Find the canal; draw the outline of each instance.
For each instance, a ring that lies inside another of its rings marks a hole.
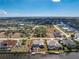
[[[52,54],[42,55],[38,55],[40,54],[29,56],[31,55],[21,54],[0,54],[0,59],[79,59],[79,53],[67,53],[69,54],[65,53],[63,54]]]

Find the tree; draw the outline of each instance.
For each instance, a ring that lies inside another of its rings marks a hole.
[[[71,36],[72,41],[73,40],[74,40],[75,35],[73,33]]]
[[[13,31],[9,30],[6,30],[8,31],[5,31],[4,35],[7,37],[11,38],[12,33],[11,32]]]
[[[24,45],[26,45],[26,41],[28,41],[23,39],[21,44]]]
[[[34,30],[34,35],[37,37],[46,37],[47,36],[46,33],[46,28],[42,26],[38,26],[40,27],[36,27]]]
[[[20,32],[21,33],[21,37],[30,37],[30,36],[32,32],[32,26],[28,25],[26,25],[17,32]]]

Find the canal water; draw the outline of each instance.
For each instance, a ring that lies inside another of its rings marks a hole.
[[[0,59],[79,59],[79,53],[71,53],[65,54],[67,53],[63,54],[54,54],[42,55],[37,55],[39,54],[35,55],[32,55],[32,56],[24,54],[0,54]]]

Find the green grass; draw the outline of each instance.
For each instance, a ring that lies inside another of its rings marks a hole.
[[[27,52],[27,49],[23,46],[24,47],[17,48],[13,48],[12,47],[11,52]]]
[[[62,50],[49,50],[48,53],[54,53],[59,54],[60,53],[64,53],[64,51]]]

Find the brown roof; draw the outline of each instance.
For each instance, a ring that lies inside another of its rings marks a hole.
[[[3,44],[7,44],[9,46],[15,46],[17,42],[17,40],[4,40],[0,43]]]

